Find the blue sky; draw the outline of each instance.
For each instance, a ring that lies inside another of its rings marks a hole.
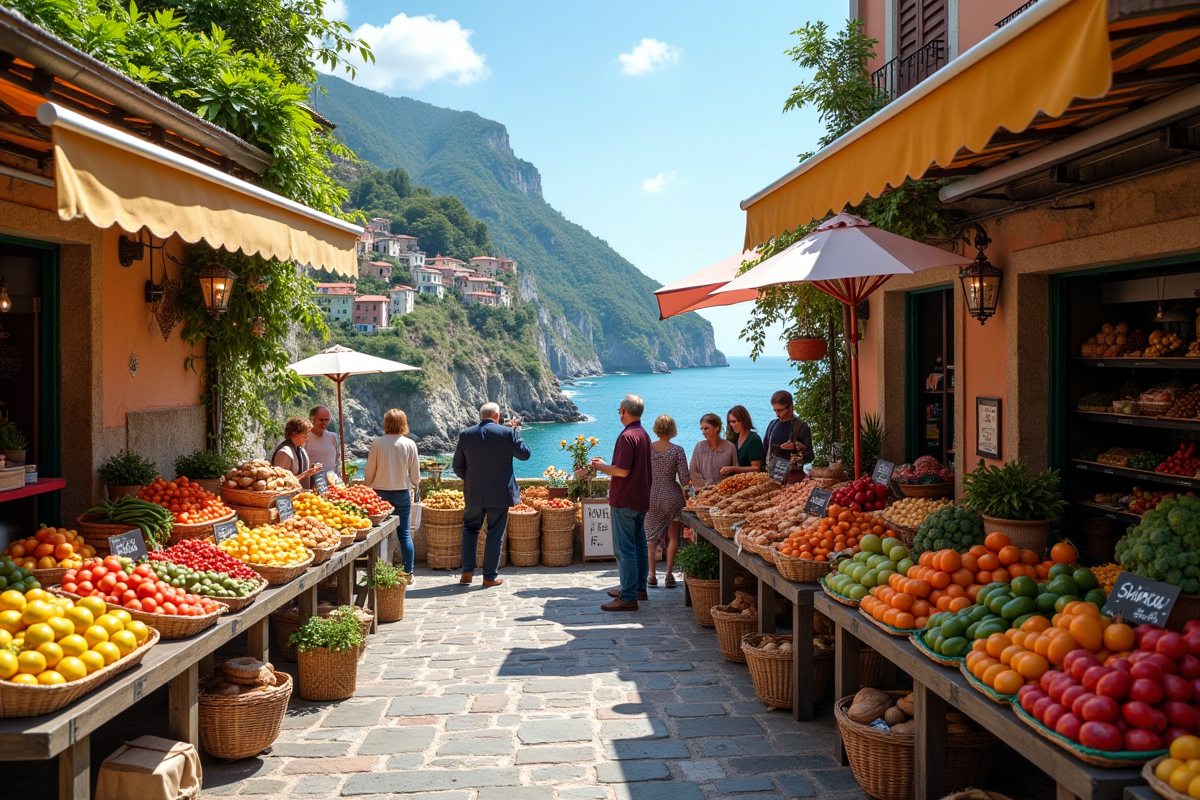
[[[812,149],[821,131],[814,112],[780,113],[790,88],[805,77],[783,52],[791,43],[790,31],[821,18],[835,28],[845,23],[846,2],[705,2],[509,3],[433,0],[419,4],[346,0],[331,10],[376,46],[378,64],[362,69],[357,82],[387,93],[477,113],[506,125],[515,154],[540,168],[546,201],[608,243],[647,274],[666,284],[741,250],[744,220],[739,201],[794,167],[797,153]],[[703,312],[714,323],[718,346],[729,355],[746,354],[749,348],[737,336],[748,317],[749,305]]]

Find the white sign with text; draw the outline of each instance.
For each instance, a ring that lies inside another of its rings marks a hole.
[[[610,510],[607,500],[590,500],[584,499],[582,503],[582,540],[584,560],[615,558]]]

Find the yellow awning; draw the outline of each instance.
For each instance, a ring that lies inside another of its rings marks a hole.
[[[961,149],[980,152],[998,129],[1021,132],[1040,114],[1059,116],[1075,99],[1105,96],[1113,79],[1106,0],[1043,0],[779,180],[740,204],[747,213],[745,249],[753,248],[783,232],[897,186],[907,178],[921,178],[931,166],[947,167]]]
[[[58,212],[63,221],[84,217],[103,229],[115,224],[132,233],[144,227],[161,239],[176,235],[191,244],[204,240],[211,246],[328,269],[349,276],[357,275],[356,244],[361,228],[282,197],[197,162],[53,104],[48,102],[38,107],[38,120],[52,128]]]

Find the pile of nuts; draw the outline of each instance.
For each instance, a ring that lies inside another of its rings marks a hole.
[[[1200,410],[1200,391],[1191,391],[1177,398],[1172,406],[1166,414],[1167,417],[1174,418],[1195,418]]]
[[[239,465],[224,476],[222,485],[224,488],[254,491],[274,491],[283,492],[301,489],[300,483],[293,473],[285,469],[271,465],[268,461],[259,459],[245,462]]]
[[[929,514],[946,507],[953,505],[953,501],[948,499],[920,498],[907,497],[900,500],[885,509],[880,515],[883,519],[891,524],[913,529],[919,528],[922,523]]]
[[[247,656],[232,659],[223,663],[217,676],[202,690],[205,694],[235,697],[240,695],[267,690],[276,686],[277,681],[272,665]]]

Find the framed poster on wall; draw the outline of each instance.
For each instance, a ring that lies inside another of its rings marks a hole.
[[[1000,410],[1001,400],[997,398],[986,398],[976,397],[976,427],[977,455],[995,459],[1001,459],[1001,419]]]

